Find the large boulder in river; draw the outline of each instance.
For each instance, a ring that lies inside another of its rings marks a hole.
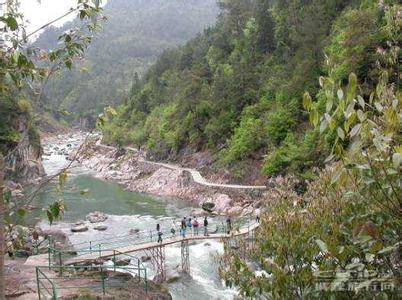
[[[84,225],[78,225],[80,226],[75,226],[71,228],[71,231],[74,232],[83,232],[88,231],[88,227]]]
[[[108,217],[105,213],[99,212],[96,211],[96,212],[89,213],[86,217],[87,220],[92,223],[99,223],[105,221]]]
[[[100,225],[96,226],[92,229],[99,231],[103,231],[107,230],[108,227],[104,225]]]
[[[221,213],[230,208],[231,208],[232,199],[226,194],[224,194],[218,193],[213,196],[210,202],[214,203],[214,210],[219,213]]]
[[[60,229],[56,229],[48,228],[50,229],[45,229],[41,230],[40,235],[45,236],[43,237],[48,238],[50,235],[52,239],[55,242],[67,243],[68,241],[67,235],[61,230]]]

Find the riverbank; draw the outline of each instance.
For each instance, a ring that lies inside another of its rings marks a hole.
[[[160,196],[179,198],[183,200],[192,202],[201,208],[193,212],[195,215],[203,213],[201,206],[205,203],[213,203],[213,213],[224,215],[248,215],[252,214],[261,206],[265,187],[261,186],[251,186],[233,185],[225,183],[212,183],[205,180],[198,171],[170,164],[147,161],[144,152],[131,148],[119,149],[101,144],[100,137],[97,137],[86,143],[85,150],[78,155],[77,160],[85,167],[95,171],[96,177],[106,180],[110,180],[124,186],[126,190]]]
[[[44,260],[40,269],[47,276],[53,280],[58,299],[152,299],[165,300],[173,299],[166,287],[151,280],[147,280],[147,293],[144,288],[145,282],[138,282],[137,278],[130,276],[132,275],[116,272],[108,272],[105,274],[100,274],[94,267],[92,271],[78,270],[70,273],[76,278],[70,279],[66,273],[69,270],[64,270],[64,277],[59,279],[58,269],[50,270],[46,267],[48,261]],[[15,299],[26,300],[31,300],[38,299],[37,284],[37,276],[35,267],[42,257],[34,256],[27,260],[18,258],[5,260],[6,280],[6,297]],[[51,287],[47,281],[42,281],[41,286],[42,295],[49,295],[52,291]],[[102,275],[107,277],[107,284],[105,287],[105,295],[102,291],[102,283],[99,279]]]

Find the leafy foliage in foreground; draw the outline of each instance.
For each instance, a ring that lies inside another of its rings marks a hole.
[[[292,192],[292,181],[288,180],[272,192],[267,210],[263,217],[252,258],[262,273],[252,272],[249,264],[229,249],[222,261],[221,273],[228,284],[238,286],[242,294],[249,296],[265,295],[275,298],[293,298],[342,299],[359,298],[397,299],[400,294],[401,280],[402,194],[402,133],[402,96],[399,84],[400,72],[399,68],[401,32],[401,5],[386,6],[384,13],[384,27],[388,40],[387,47],[382,49],[377,64],[378,84],[370,91],[359,85],[357,76],[352,72],[347,83],[338,80],[337,66],[328,69],[330,76],[320,78],[321,89],[318,95],[324,95],[326,108],[320,112],[320,102],[314,102],[306,92],[303,103],[309,112],[312,124],[320,129],[320,135],[324,140],[330,131],[336,134],[330,139],[331,153],[326,170],[320,171],[317,179],[311,183],[303,197]],[[368,91],[363,96],[359,91]],[[388,289],[392,284],[395,289]]]
[[[39,191],[44,186],[54,178],[59,177],[57,188],[61,198],[46,208],[41,208],[45,211],[50,223],[62,215],[64,208],[63,195],[62,190],[67,178],[67,170],[64,169],[57,174],[43,180],[35,190],[23,197],[13,197],[11,191],[3,186],[4,175],[8,166],[3,162],[16,160],[15,151],[20,151],[27,156],[32,146],[36,149],[40,149],[40,137],[34,125],[33,105],[36,109],[40,107],[43,87],[51,75],[65,67],[71,69],[74,60],[81,57],[91,41],[93,33],[99,29],[100,20],[103,18],[99,0],[78,0],[76,6],[68,13],[78,13],[80,19],[85,30],[72,29],[61,34],[58,38],[59,43],[57,47],[49,51],[30,46],[29,37],[35,32],[27,33],[24,16],[20,11],[19,1],[8,1],[2,5],[6,8],[0,18],[0,31],[2,38],[2,44],[0,50],[0,183],[0,222],[10,233],[13,229],[13,215],[24,217],[31,202]],[[35,100],[31,101],[26,100],[32,95]],[[0,288],[0,297],[5,292]],[[30,145],[24,143],[27,137]],[[0,236],[3,241],[5,236]],[[39,58],[43,64],[38,62]],[[5,231],[1,230],[2,235]]]
[[[225,166],[235,170],[240,162],[249,159],[264,160],[263,172],[268,176],[291,172],[302,173],[323,162],[323,153],[328,153],[328,143],[319,143],[316,130],[308,129],[305,112],[302,106],[302,96],[305,89],[315,93],[319,90],[316,78],[328,69],[324,67],[325,52],[335,67],[336,80],[346,80],[350,71],[355,71],[366,89],[371,89],[376,83],[375,59],[378,55],[376,49],[385,42],[382,30],[383,22],[376,1],[330,0],[297,1],[249,0],[219,1],[222,12],[216,26],[174,51],[166,51],[150,69],[143,79],[134,84],[129,101],[118,108],[118,116],[103,128],[106,143],[132,144],[146,148],[155,158],[175,158],[185,153],[208,150]],[[364,21],[365,26],[357,26],[360,20]]]

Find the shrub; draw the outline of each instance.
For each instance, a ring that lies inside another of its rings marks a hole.
[[[275,112],[271,113],[268,117],[266,128],[268,135],[269,140],[273,142],[275,145],[279,145],[281,141],[283,141],[287,135],[289,131],[293,129],[296,123],[294,119],[291,114],[283,109],[279,109]]]
[[[234,134],[230,140],[228,144],[228,149],[224,153],[223,157],[223,161],[229,164],[235,161],[243,159],[250,156],[254,153],[264,145],[264,141],[265,135],[263,123],[260,119],[246,117],[240,122],[240,126],[236,128]]]

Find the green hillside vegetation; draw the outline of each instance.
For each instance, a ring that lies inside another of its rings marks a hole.
[[[129,100],[117,108],[118,115],[103,127],[105,143],[132,144],[146,149],[154,157],[160,159],[176,159],[183,154],[207,150],[215,156],[218,165],[228,167],[240,178],[244,175],[251,160],[264,160],[262,172],[270,176],[292,172],[307,175],[310,168],[321,164],[335,135],[332,131],[326,134],[326,142],[319,142],[318,137],[319,130],[308,127],[308,118],[302,106],[302,94],[307,90],[317,95],[321,108],[325,109],[325,99],[320,91],[317,78],[328,73],[326,57],[333,69],[333,78],[343,82],[353,70],[357,75],[364,96],[375,85],[377,77],[375,63],[378,54],[376,49],[384,44],[383,21],[377,1],[339,0],[284,1],[268,0],[228,0],[219,2],[221,12],[217,24],[178,49],[164,52],[141,80],[134,82]]]
[[[299,196],[293,191],[296,182],[292,176],[288,176],[274,187],[272,192],[268,192],[267,210],[262,214],[260,227],[255,237],[256,244],[247,259],[228,246],[221,260],[220,272],[228,286],[237,286],[241,295],[248,298],[281,299],[399,299],[401,295],[401,282],[402,176],[402,95],[400,85],[401,73],[402,5],[395,2],[378,7],[374,3],[357,9],[346,10],[335,23],[328,48],[327,75],[319,78],[321,88],[315,100],[306,92],[303,98],[303,105],[309,113],[311,124],[318,129],[325,144],[330,146],[331,154],[327,159],[326,168],[317,170],[315,180],[310,181],[304,194]],[[344,74],[349,71],[353,71],[346,79]],[[255,272],[256,265],[260,272]]]
[[[172,0],[168,1],[158,0],[115,0],[107,2],[104,8],[104,13],[107,17],[107,21],[103,23],[103,28],[96,36],[81,62],[75,64],[72,71],[66,70],[51,80],[46,86],[44,107],[55,115],[59,120],[72,122],[83,116],[93,121],[101,111],[105,105],[116,105],[128,94],[136,73],[142,75],[149,66],[163,50],[183,43],[194,37],[197,33],[215,22],[218,11],[215,0],[196,1],[192,0]],[[43,49],[54,49],[57,42],[57,37],[67,29],[82,26],[78,19],[59,28],[50,27],[40,35],[35,45]]]

